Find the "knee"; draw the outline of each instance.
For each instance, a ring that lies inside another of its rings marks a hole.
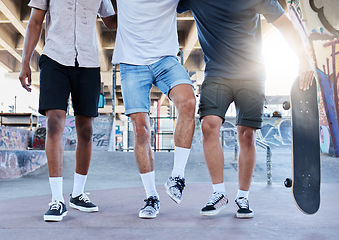
[[[86,142],[91,142],[92,140],[93,133],[93,129],[92,124],[85,124],[87,125],[83,125],[78,128],[78,135],[79,141],[81,138],[81,141]]]
[[[179,113],[179,114],[181,113],[190,114],[194,114],[195,112],[196,103],[196,99],[195,99],[194,95],[190,97],[185,99],[180,102],[178,107]]]
[[[201,124],[201,128],[204,138],[207,138],[214,135],[219,134],[219,129],[218,125],[211,121],[209,121],[203,120]]]
[[[141,143],[149,143],[150,141],[150,130],[148,126],[143,124],[135,124],[134,129],[134,134],[136,142]]]
[[[46,120],[46,127],[47,133],[49,137],[56,137],[60,135],[62,135],[64,127],[63,120],[59,115],[55,114],[51,115],[49,115]]]
[[[255,144],[256,134],[256,129],[249,127],[240,127],[242,128],[238,128],[238,135],[240,144],[250,146]]]

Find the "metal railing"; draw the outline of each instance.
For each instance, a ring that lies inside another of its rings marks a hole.
[[[272,185],[272,165],[271,158],[272,154],[270,146],[267,144],[258,139],[256,139],[256,145],[264,149],[266,149],[266,158],[267,176],[267,185]]]
[[[266,158],[267,178],[267,185],[272,185],[272,160],[271,162],[272,152],[270,146],[257,138],[256,141],[256,145],[266,150]],[[222,142],[221,140],[222,146],[223,149],[224,147],[224,135],[228,132],[230,131],[233,132],[234,136],[234,161],[237,161],[238,157],[238,143],[237,132],[236,128],[226,128],[221,130],[221,134]]]

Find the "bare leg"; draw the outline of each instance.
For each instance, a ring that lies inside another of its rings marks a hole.
[[[142,174],[150,172],[154,170],[154,159],[153,154],[150,143],[151,133],[149,123],[149,117],[147,113],[135,113],[130,115],[133,124],[135,141],[134,152],[138,167],[140,173]]]
[[[45,149],[48,163],[49,177],[62,177],[63,145],[63,132],[65,124],[66,112],[62,110],[47,110],[46,113],[46,120],[47,124]]]
[[[91,157],[92,151],[92,147],[93,121],[93,117],[77,116],[75,118],[75,122],[77,133],[78,140],[77,144],[76,153],[76,173],[83,175],[87,175],[90,164]]]
[[[56,110],[54,109],[46,111],[46,137],[45,148],[48,164],[49,175],[49,179],[52,195],[52,201],[49,206],[50,206],[49,210],[44,214],[44,221],[61,221],[63,217],[67,214],[67,212],[64,207],[63,186],[62,170],[63,164],[63,132],[65,124],[66,112],[62,110]],[[58,216],[51,214],[52,208],[62,210],[62,215]]]
[[[256,161],[256,149],[255,145],[256,133],[256,129],[251,127],[241,126],[237,126],[240,149],[238,163],[238,173],[239,185],[239,189],[245,191],[249,191],[250,186],[255,165]]]
[[[191,147],[195,126],[195,109],[196,101],[193,90],[191,85],[187,84],[181,84],[176,86],[170,91],[169,96],[174,103],[178,111],[178,117],[174,134],[174,138],[175,146],[189,149]]]
[[[208,168],[211,179],[213,184],[223,183],[224,157],[219,137],[219,132],[222,124],[222,120],[219,116],[211,115],[203,117],[201,126],[203,134],[203,147],[205,160]]]

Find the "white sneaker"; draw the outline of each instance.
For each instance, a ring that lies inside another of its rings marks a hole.
[[[178,204],[181,202],[182,198],[182,193],[184,189],[185,185],[185,179],[179,176],[177,177],[170,177],[164,185],[166,192],[172,200],[176,202]]]
[[[139,215],[140,218],[150,219],[151,218],[155,218],[159,212],[160,206],[160,201],[159,201],[157,196],[150,196],[149,198],[144,200],[145,202],[145,206],[140,210]]]

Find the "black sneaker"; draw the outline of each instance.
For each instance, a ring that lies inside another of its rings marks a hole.
[[[144,200],[145,202],[145,203],[144,207],[140,210],[139,215],[140,218],[144,218],[148,219],[151,218],[155,218],[159,212],[160,206],[160,202],[157,196],[150,196],[149,198]]]
[[[252,210],[252,209],[249,208],[249,202],[247,198],[241,197],[239,199],[238,197],[235,201],[239,209],[238,210],[236,213],[236,217],[239,218],[252,218],[254,214]]]
[[[62,202],[58,201],[54,201],[49,203],[49,209],[44,215],[44,221],[60,221],[64,218],[63,217],[67,215],[67,210],[66,205]]]
[[[170,198],[178,204],[181,202],[182,198],[182,193],[184,189],[185,185],[185,179],[178,176],[179,177],[169,177],[169,178],[165,184],[166,193],[170,196]]]
[[[98,207],[91,202],[88,196],[84,193],[74,198],[73,198],[71,193],[70,198],[70,202],[69,204],[71,208],[77,209],[84,212],[96,212],[98,211]]]
[[[210,199],[208,203],[206,205],[200,212],[201,215],[208,216],[217,215],[221,210],[225,209],[228,202],[228,200],[226,196],[224,194],[215,192],[210,196]]]

